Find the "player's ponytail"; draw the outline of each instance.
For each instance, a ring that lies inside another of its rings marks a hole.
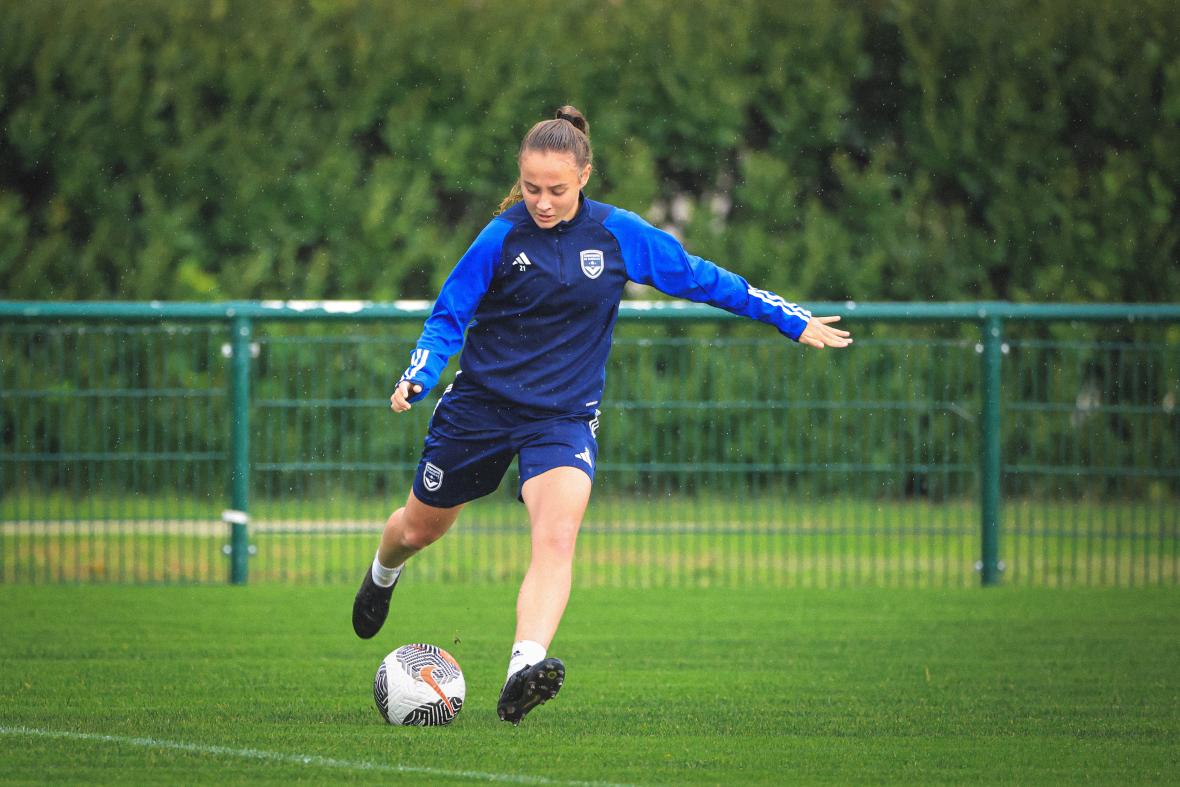
[[[584,115],[576,108],[568,104],[556,110],[554,119],[539,122],[533,126],[523,139],[518,155],[518,160],[527,151],[551,151],[572,154],[576,165],[579,170],[588,164],[592,164],[593,156],[589,138],[589,125]],[[518,179],[499,206],[497,213],[501,213],[522,199],[521,187]]]
[[[589,145],[589,127],[588,122],[582,113],[576,108],[570,105],[565,105],[556,110],[554,119],[567,121],[585,136],[585,147],[586,155],[589,159],[591,156]]]

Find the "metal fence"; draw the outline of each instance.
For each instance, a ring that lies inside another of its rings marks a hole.
[[[857,339],[848,350],[820,352],[799,347],[766,328],[690,304],[631,302],[621,307],[601,420],[599,474],[578,547],[575,581],[582,585],[839,585],[958,586],[1001,582],[1030,585],[1176,585],[1180,557],[1180,306],[1018,306],[1010,304],[814,304],[816,312],[843,314]],[[0,302],[0,582],[354,582],[371,558],[383,520],[406,496],[431,409],[429,403],[401,417],[388,412],[388,395],[429,310],[426,303],[57,304]],[[500,490],[468,507],[451,533],[413,560],[418,580],[517,581],[528,561],[527,520],[511,470]]]

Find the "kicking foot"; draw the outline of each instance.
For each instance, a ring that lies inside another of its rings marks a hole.
[[[498,713],[501,720],[511,722],[516,726],[534,708],[555,697],[564,682],[565,670],[563,662],[556,658],[547,658],[534,665],[529,665],[513,674],[506,682],[501,692],[498,705]]]
[[[352,618],[354,630],[358,637],[365,639],[372,638],[380,629],[387,618],[391,595],[397,583],[396,578],[391,586],[386,588],[378,585],[372,580],[371,568],[365,572],[364,579],[355,597]]]

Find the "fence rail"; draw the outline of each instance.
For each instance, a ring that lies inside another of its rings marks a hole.
[[[818,352],[798,347],[765,328],[692,303],[623,302],[608,374],[598,480],[579,546],[576,580],[583,584],[798,584],[803,585],[1176,584],[1180,570],[1180,305],[1079,305],[822,303],[810,307],[847,318],[858,339],[848,351]],[[354,581],[389,510],[404,500],[431,408],[389,415],[387,395],[430,308],[426,302],[0,303],[0,581]],[[509,580],[527,563],[527,525],[510,474],[499,491],[467,509],[453,533],[415,559],[414,570],[423,578]]]

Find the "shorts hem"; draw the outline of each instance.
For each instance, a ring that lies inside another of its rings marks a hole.
[[[571,463],[558,463],[533,473],[526,477],[521,473],[517,487],[517,499],[523,503],[522,493],[524,484],[529,480],[551,470],[563,467],[570,467],[580,470],[587,475],[593,486],[595,479],[595,475],[592,469],[588,468],[584,465]]]
[[[468,503],[489,495],[493,492],[482,492],[471,496],[461,495],[450,497],[433,493],[420,487],[416,482],[412,487],[413,494],[418,501],[434,508],[451,508]]]

